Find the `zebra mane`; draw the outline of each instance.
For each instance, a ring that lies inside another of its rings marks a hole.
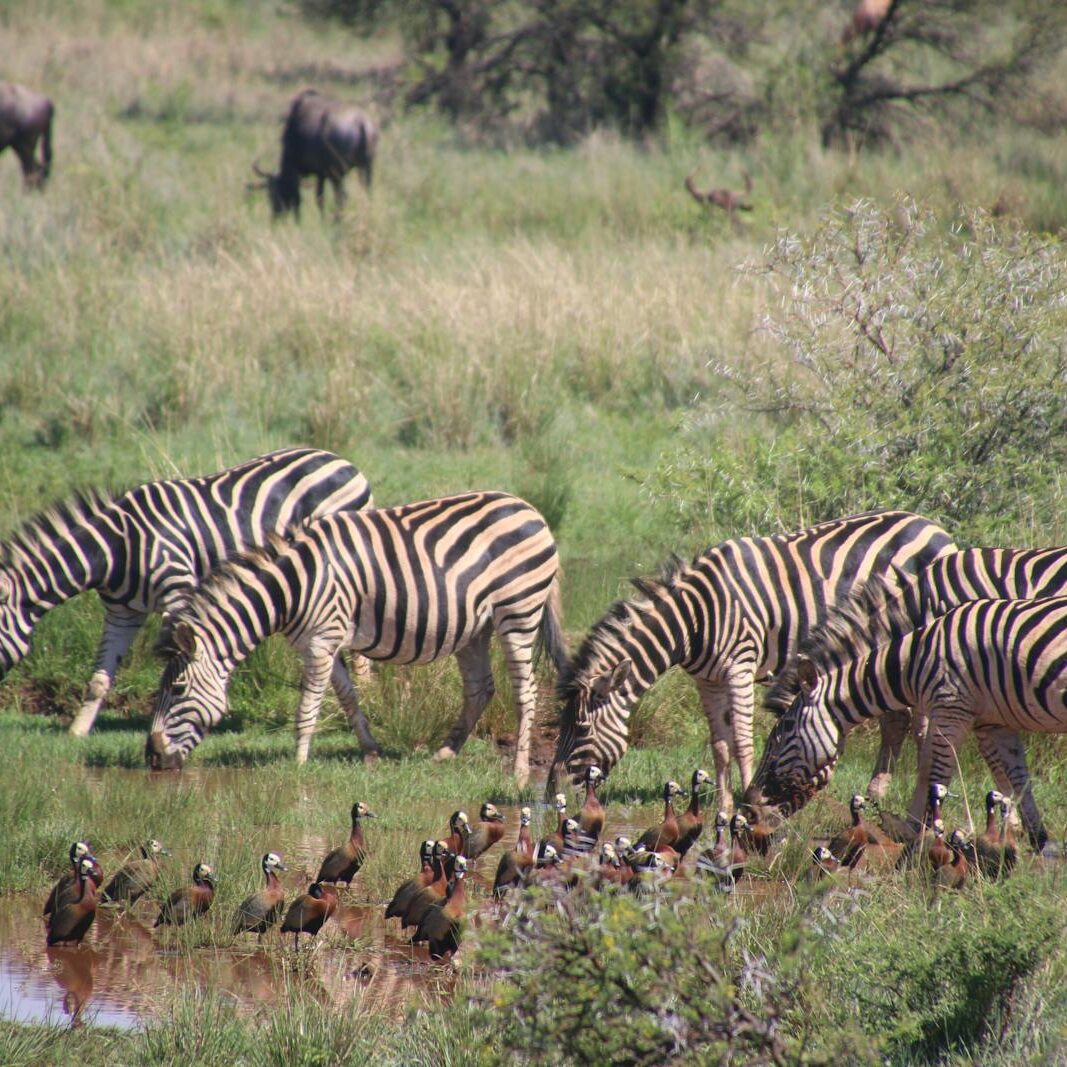
[[[193,623],[202,621],[212,609],[225,603],[242,584],[242,580],[274,562],[291,546],[291,542],[281,535],[269,533],[265,544],[248,549],[217,564],[198,587],[188,593],[176,603],[166,615],[156,645],[156,653],[166,656],[177,652],[173,637],[174,629],[179,622]]]
[[[68,498],[52,505],[28,519],[0,545],[0,567],[15,568],[22,561],[34,558],[41,542],[52,539],[57,532],[71,531],[84,525],[114,503],[117,498],[116,494],[90,488],[77,491]]]
[[[573,699],[588,680],[589,673],[603,657],[616,653],[620,644],[626,639],[635,624],[652,612],[657,602],[669,596],[676,586],[680,577],[691,565],[673,555],[665,564],[659,577],[632,577],[631,582],[639,595],[634,598],[617,600],[591,629],[578,650],[560,672],[557,684],[557,697],[563,704],[564,727],[574,724],[569,721],[574,711]]]
[[[919,585],[915,576],[894,569],[899,585],[893,585],[880,576],[870,579],[830,609],[826,619],[803,639],[787,666],[778,675],[764,698],[764,708],[779,717],[788,710],[800,689],[797,665],[800,657],[810,660],[820,675],[829,672],[848,660],[865,655],[924,624]]]

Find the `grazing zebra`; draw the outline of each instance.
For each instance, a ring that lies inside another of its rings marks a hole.
[[[539,636],[558,671],[565,660],[558,611],[559,566],[556,546],[543,517],[525,501],[500,492],[476,492],[357,514],[333,514],[306,525],[289,543],[276,543],[222,567],[174,617],[172,654],[165,668],[147,751],[153,766],[178,766],[226,711],[226,687],[231,672],[267,636],[281,632],[302,655],[305,667],[296,724],[297,762],[305,763],[325,688],[331,683],[365,750],[377,747],[360,715],[357,694],[337,653],[343,647],[353,648],[374,660],[406,664],[425,664],[455,654],[463,682],[464,698],[460,717],[435,759],[452,758],[465,741],[494,693],[488,642],[494,630],[504,648],[519,725],[515,769],[520,784],[527,780],[535,693],[533,650]]]
[[[1067,548],[1028,550],[977,548],[952,552],[941,556],[921,571],[916,579],[919,598],[911,620],[913,628],[923,625],[959,604],[975,599],[1039,599],[1067,594]],[[881,746],[867,794],[879,799],[884,798],[891,780],[891,771],[910,728],[920,745],[925,734],[925,719],[904,710],[887,712],[879,719]]]
[[[825,616],[828,608],[873,574],[893,571],[915,572],[954,547],[949,534],[928,520],[905,512],[883,510],[831,521],[794,534],[732,540],[713,547],[688,565],[676,560],[659,580],[635,580],[640,598],[616,603],[594,627],[560,680],[561,734],[549,782],[551,789],[561,764],[576,781],[590,763],[608,770],[624,755],[628,742],[628,720],[635,701],[671,666],[680,665],[695,681],[712,736],[720,807],[730,808],[730,758],[738,761],[743,789],[752,778],[754,684],[783,669],[801,637]]]
[[[829,782],[849,731],[857,724],[890,709],[912,708],[929,719],[909,816],[917,826],[923,817],[930,782],[947,785],[956,769],[960,746],[971,728],[999,789],[1020,796],[1023,823],[1036,848],[1042,849],[1048,838],[1033,797],[1020,731],[1067,733],[1067,597],[1032,600],[983,599],[958,605],[920,629],[910,629],[911,609],[896,590],[878,590],[873,582],[850,603],[840,607],[823,627],[811,635],[795,662],[768,694],[768,705],[783,712],[768,739],[759,768],[744,799],[753,806],[775,805],[789,815]]]
[[[149,613],[172,611],[220,561],[320,515],[343,509],[357,510],[373,504],[367,479],[346,461],[330,453],[301,447],[272,452],[214,475],[147,483],[116,497],[88,491],[56,505],[24,524],[0,549],[0,676],[29,653],[32,629],[46,612],[87,589],[97,589],[105,608],[104,629],[87,694],[70,730],[81,737],[88,734],[120,664]]]

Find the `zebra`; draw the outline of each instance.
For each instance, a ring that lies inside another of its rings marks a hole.
[[[500,491],[469,493],[361,513],[334,513],[306,525],[287,543],[276,542],[220,568],[174,617],[172,648],[163,675],[146,752],[152,767],[178,767],[226,711],[226,687],[232,671],[267,636],[281,632],[303,656],[303,678],[296,722],[296,760],[306,762],[325,687],[331,683],[365,750],[378,747],[361,717],[357,694],[337,653],[347,646],[376,661],[421,665],[455,654],[463,683],[463,711],[434,760],[451,758],[458,752],[494,693],[489,643],[495,630],[505,653],[518,721],[515,775],[522,786],[527,781],[535,691],[533,652],[538,638],[558,671],[566,659],[560,627],[558,551],[545,520],[530,504]]]
[[[0,548],[0,678],[29,653],[32,629],[45,613],[85,590],[97,589],[105,609],[104,628],[87,694],[69,730],[78,737],[88,735],[119,666],[149,614],[172,612],[219,562],[243,550],[264,544],[270,534],[284,534],[304,521],[338,510],[358,510],[373,505],[367,478],[347,461],[331,453],[309,448],[287,448],[263,455],[213,475],[146,483],[117,496],[89,489],[55,505],[23,524]]]
[[[576,782],[590,763],[609,770],[627,750],[629,717],[636,700],[671,666],[680,665],[695,681],[712,737],[720,808],[731,809],[730,759],[738,762],[743,789],[752,780],[754,683],[766,680],[785,666],[799,639],[825,616],[828,608],[870,576],[893,568],[911,574],[955,547],[949,534],[926,518],[900,511],[875,511],[820,524],[796,533],[725,541],[687,564],[674,558],[659,579],[635,579],[638,598],[617,602],[593,628],[559,680],[560,737],[549,779],[550,793],[561,765]]]
[[[910,708],[929,718],[908,818],[920,826],[931,781],[948,785],[956,767],[960,747],[970,729],[1000,791],[1021,797],[1022,822],[1035,848],[1041,852],[1049,839],[1033,797],[1020,731],[1067,733],[1067,598],[983,599],[963,603],[919,628],[910,628],[911,608],[901,605],[900,590],[876,594],[873,583],[851,604],[842,605],[809,641],[769,693],[766,703],[782,714],[770,733],[759,767],[744,800],[755,807],[777,806],[783,815],[792,814],[829,782],[851,728],[888,710]]]
[[[917,628],[965,601],[980,599],[1037,599],[1067,595],[1067,548],[1024,550],[996,548],[974,548],[944,554],[919,572],[911,622]],[[892,770],[910,728],[920,746],[925,735],[925,719],[906,710],[886,711],[879,719],[881,745],[867,793],[876,799],[884,799],[892,776]]]

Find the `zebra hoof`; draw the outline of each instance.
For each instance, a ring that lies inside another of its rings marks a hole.
[[[432,762],[440,762],[455,758],[456,753],[452,748],[447,745],[445,745],[436,752],[432,758]]]
[[[82,722],[75,718],[69,728],[69,735],[77,737],[86,737],[90,734],[92,726],[92,721],[87,722]]]
[[[363,762],[366,764],[377,764],[380,760],[380,752],[377,748],[365,750],[363,753]]]
[[[891,781],[891,775],[883,773],[878,773],[870,780],[867,791],[869,798],[880,802],[884,800],[888,792]]]

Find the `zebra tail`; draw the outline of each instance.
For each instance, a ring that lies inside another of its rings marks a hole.
[[[538,656],[547,653],[558,676],[568,661],[568,657],[561,626],[561,609],[560,572],[557,573],[553,580],[542,614],[540,625],[538,645]]]

